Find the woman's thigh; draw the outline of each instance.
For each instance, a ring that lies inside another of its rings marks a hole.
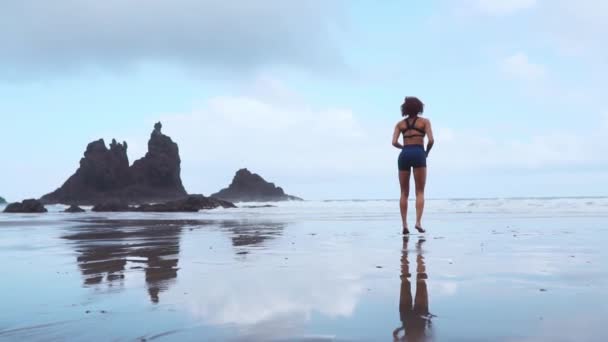
[[[402,193],[410,194],[409,193],[410,173],[410,172],[411,171],[399,171],[399,180]]]
[[[414,168],[413,170],[415,185],[416,192],[424,192],[426,183],[427,173],[427,168],[425,167],[417,167],[419,168]]]

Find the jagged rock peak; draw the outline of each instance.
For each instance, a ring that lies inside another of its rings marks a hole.
[[[116,139],[112,139],[112,141],[110,145],[110,150],[124,151],[125,153],[127,150],[127,144],[124,140],[122,144],[118,143],[117,143]]]
[[[162,125],[159,121],[155,126],[148,142],[148,151],[144,157],[134,162],[131,168],[132,173],[136,183],[141,186],[156,187],[170,189],[179,193],[182,197],[187,195],[181,180],[181,160],[179,154],[179,146],[168,136],[161,133]]]

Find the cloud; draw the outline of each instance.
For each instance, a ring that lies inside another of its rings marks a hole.
[[[534,81],[542,79],[546,74],[546,70],[543,65],[532,63],[529,59],[528,55],[522,52],[519,52],[504,59],[501,64],[501,68],[504,73],[510,77],[526,81]]]
[[[499,15],[510,14],[522,10],[528,9],[537,6],[537,0],[475,0],[475,4],[477,9],[485,13],[493,15]]]
[[[389,143],[394,123],[368,119],[349,108],[312,106],[298,93],[277,79],[263,77],[243,94],[211,97],[189,113],[162,114],[159,118],[164,123],[165,131],[179,143],[183,161],[182,168],[186,186],[192,192],[213,193],[229,182],[237,168],[247,167],[284,187],[287,192],[307,198],[331,198],[337,196],[377,196],[393,186],[398,152]],[[598,143],[608,132],[602,122],[583,132],[573,132],[567,129],[559,130],[540,129],[532,134],[521,133],[504,136],[500,130],[454,129],[445,126],[435,121],[436,146],[429,161],[436,172],[448,173],[452,172],[490,170],[552,170],[556,168],[588,167],[593,168],[608,164],[608,159],[600,157],[608,154],[608,144]],[[139,150],[136,145],[130,152],[140,156],[146,148],[143,144]],[[518,132],[518,127],[504,127]],[[145,141],[144,137],[130,140]],[[358,180],[367,180],[361,185]]]
[[[575,132],[566,128],[552,131],[540,129],[536,133],[529,135],[518,133],[518,130],[526,127],[506,127],[504,129],[515,132],[509,137],[500,137],[498,132],[490,132],[462,130],[447,130],[448,134],[443,138],[438,134],[438,146],[433,153],[433,165],[441,169],[460,170],[550,170],[566,169],[570,170],[576,168],[582,171],[586,169],[603,168],[608,166],[608,145],[602,137],[608,135],[608,126],[603,126],[590,120],[589,128],[581,132]]]
[[[363,177],[394,171],[394,151],[390,146],[391,125],[386,127],[363,120],[349,108],[326,106],[316,107],[307,103],[305,99],[279,80],[269,77],[262,77],[240,94],[209,97],[190,112],[161,114],[158,118],[164,125],[166,133],[179,143],[183,162],[184,178],[190,191],[214,192],[225,186],[238,168],[247,167],[282,186],[289,192],[299,195],[296,191],[306,189],[309,193],[299,193],[303,196],[323,196],[318,193],[338,193],[321,187],[325,184],[338,188],[354,177]],[[138,155],[144,152],[146,146],[130,145],[130,156]],[[315,190],[308,188],[306,184],[315,181]],[[145,141],[144,137],[130,140]],[[354,195],[357,191],[351,187],[350,191]]]
[[[304,169],[324,167],[338,170],[350,168],[356,160],[346,161],[355,153],[342,154],[350,149],[351,145],[365,139],[366,133],[349,108],[314,108],[297,100],[290,102],[280,95],[288,91],[281,86],[273,88],[276,93],[272,94],[273,87],[272,80],[269,87],[264,89],[265,93],[217,96],[209,98],[198,108],[189,113],[164,115],[161,120],[175,132],[177,140],[193,142],[188,146],[184,146],[184,150],[199,151],[203,147],[220,147],[214,144],[221,141],[221,148],[207,148],[206,153],[196,154],[192,158],[202,161],[228,160],[276,166],[285,165],[282,158],[288,158],[290,167]]]
[[[605,43],[605,38],[608,33],[608,2],[601,0],[583,0],[577,1],[558,0],[545,3],[542,9],[542,15],[535,21],[539,31],[545,33],[562,54],[572,56],[585,56],[595,58],[599,57],[602,63],[608,55],[608,49]]]
[[[251,2],[235,0],[146,0],[91,0],[69,1],[8,0],[0,2],[0,21],[4,24],[0,34],[0,78],[19,77],[28,72],[32,74],[79,69],[84,67],[121,68],[148,62],[173,63],[190,66],[220,68],[237,71],[247,71],[267,66],[288,65],[309,68],[326,67],[341,63],[340,54],[332,37],[342,23],[343,1],[296,1],[267,0]]]

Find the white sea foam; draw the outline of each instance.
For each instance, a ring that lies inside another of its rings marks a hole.
[[[237,203],[242,208],[205,210],[197,213],[105,213],[65,214],[61,212],[68,206],[54,205],[46,206],[50,213],[45,215],[11,214],[0,214],[0,221],[42,220],[63,219],[67,216],[76,219],[93,215],[100,217],[150,219],[160,218],[165,219],[255,219],[304,220],[350,219],[359,220],[392,219],[399,216],[398,199],[376,200],[356,200],[339,200],[243,203]],[[557,197],[553,198],[505,198],[483,199],[427,199],[425,212],[427,218],[434,215],[443,216],[479,215],[500,216],[545,216],[552,217],[575,216],[608,216],[608,197]],[[269,205],[273,207],[251,208],[243,206],[262,206]],[[410,200],[410,210],[414,210],[414,203]],[[88,211],[92,207],[83,207]],[[0,206],[0,212],[5,207]]]
[[[608,214],[608,197],[553,197],[549,198],[503,198],[481,199],[426,199],[426,213],[451,213],[456,214],[460,213],[521,214],[552,214],[577,213],[584,214],[589,213]],[[247,205],[264,205],[269,204],[281,209],[292,210],[303,210],[307,211],[315,209],[319,211],[349,212],[353,210],[363,210],[373,212],[394,211],[399,204],[397,199],[380,199],[378,200],[335,200],[292,202],[266,203],[256,203]],[[414,200],[410,199],[409,205],[413,210]]]

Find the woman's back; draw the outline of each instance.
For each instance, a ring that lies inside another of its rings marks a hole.
[[[400,122],[399,125],[404,141],[404,145],[424,145],[424,138],[427,132],[427,128],[429,121],[428,119],[420,117],[416,115],[417,116],[409,116]]]

